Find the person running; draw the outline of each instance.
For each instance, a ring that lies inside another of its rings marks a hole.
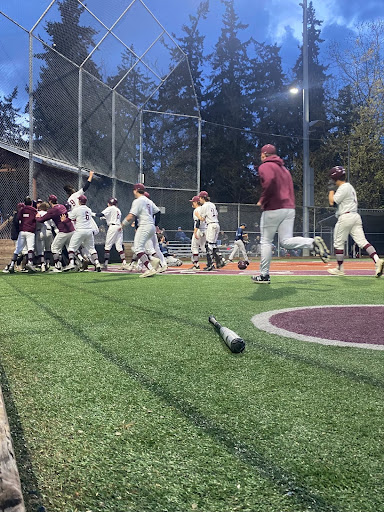
[[[261,250],[260,275],[252,276],[253,283],[270,284],[270,265],[272,258],[272,245],[275,234],[278,232],[281,246],[288,250],[295,249],[308,249],[315,252],[325,262],[329,261],[329,251],[323,239],[318,236],[314,238],[293,236],[293,231],[295,216],[295,202],[292,176],[282,160],[276,153],[276,148],[270,143],[261,148],[261,164],[258,169],[262,189],[262,193],[257,205],[263,209],[260,222],[261,238]]]

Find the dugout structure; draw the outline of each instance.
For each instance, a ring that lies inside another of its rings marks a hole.
[[[69,0],[40,0],[31,7],[21,8],[19,2],[7,2],[0,7],[0,55],[1,77],[0,98],[2,109],[0,116],[0,208],[3,220],[12,213],[17,203],[27,194],[45,199],[51,192],[57,194],[60,202],[66,199],[62,186],[67,183],[80,187],[91,168],[96,172],[95,185],[89,191],[89,204],[95,210],[103,210],[109,197],[116,196],[125,215],[132,200],[132,184],[143,180],[157,203],[170,214],[182,203],[184,207],[199,187],[201,117],[187,56],[142,0],[116,0],[112,2]],[[128,229],[124,237],[131,240],[132,234]]]

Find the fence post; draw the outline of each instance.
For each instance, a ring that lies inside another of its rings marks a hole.
[[[112,143],[112,153],[111,158],[112,158],[111,162],[112,166],[112,197],[116,197],[116,161],[115,157],[116,149],[116,139],[115,141],[116,135],[116,93],[114,89],[112,92],[112,125],[111,129]]]
[[[29,113],[29,183],[28,188],[30,197],[37,198],[33,196],[33,180],[34,170],[33,151],[34,147],[33,143],[34,135],[33,110],[33,39],[32,32],[29,32],[29,107],[28,105]]]
[[[202,133],[202,124],[200,116],[198,119],[198,130],[197,151],[197,193],[199,193],[201,185],[201,153]]]
[[[80,189],[82,186],[82,174],[81,172],[83,159],[82,136],[82,127],[83,105],[83,94],[82,96],[83,83],[82,66],[79,69],[79,79],[78,102],[78,188]]]
[[[143,167],[143,111],[141,108],[139,115],[139,124],[140,122],[139,129],[139,172],[138,181],[139,183],[143,182],[144,184]]]

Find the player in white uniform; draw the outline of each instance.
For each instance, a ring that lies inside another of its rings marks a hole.
[[[77,191],[75,189],[72,185],[64,185],[64,189],[68,196],[67,203],[67,207],[68,211],[72,210],[74,207],[79,206],[79,197],[84,194],[89,187],[93,179],[94,171],[90,171],[89,176],[85,184],[82,188]]]
[[[193,212],[193,221],[194,231],[192,236],[191,245],[191,250],[192,256],[191,258],[193,266],[192,266],[191,270],[200,270],[199,261],[199,252],[202,251],[206,244],[206,229],[207,227],[205,221],[200,220],[198,216],[201,210],[200,200],[199,196],[194,196],[190,201],[194,209]]]
[[[78,197],[79,205],[68,213],[68,217],[73,221],[75,221],[75,230],[69,244],[68,250],[68,254],[70,261],[67,267],[65,267],[63,271],[67,271],[76,269],[75,262],[75,253],[81,244],[89,254],[92,262],[95,266],[96,271],[101,272],[101,267],[98,258],[94,243],[94,239],[92,217],[92,210],[86,206],[87,199],[85,195],[81,195]]]
[[[218,220],[218,215],[216,207],[210,200],[208,192],[202,190],[199,195],[201,206],[200,212],[196,215],[201,221],[206,222],[207,227],[206,234],[207,267],[203,268],[206,270],[211,271],[215,269],[213,262],[213,257],[215,260],[217,269],[225,266],[226,262],[217,249],[217,241],[220,230],[220,226]]]
[[[121,211],[117,206],[118,202],[116,198],[111,198],[108,202],[108,206],[99,214],[95,215],[105,219],[108,226],[104,248],[104,269],[108,269],[108,264],[110,257],[110,251],[114,244],[119,254],[121,261],[121,269],[123,270],[127,268],[125,254],[123,247],[123,233],[121,229]]]
[[[358,203],[355,189],[351,184],[346,182],[346,173],[344,167],[339,166],[332,168],[329,172],[330,179],[329,202],[331,206],[337,204],[336,216],[338,219],[334,231],[334,247],[338,267],[328,270],[329,273],[336,276],[344,275],[343,263],[344,259],[344,245],[350,235],[358,246],[366,251],[373,260],[375,265],[375,276],[378,278],[383,274],[384,260],[379,258],[374,247],[367,241],[363,230],[361,217],[357,211]]]
[[[135,198],[132,203],[130,211],[122,223],[122,227],[129,225],[137,218],[138,226],[135,233],[133,250],[139,262],[141,262],[146,269],[144,273],[139,276],[144,278],[152,276],[156,274],[156,270],[152,265],[146,253],[145,244],[156,234],[154,215],[159,212],[159,210],[150,199],[144,196],[145,188],[143,184],[139,183],[134,185],[133,194]]]
[[[159,245],[157,234],[155,233],[153,237],[147,241],[146,246],[146,252],[150,259],[151,263],[156,269],[158,273],[164,273],[167,269],[167,264],[164,257]],[[152,200],[154,213],[155,227],[158,225],[160,215],[160,211]],[[143,195],[150,200],[150,195],[146,190]],[[160,261],[158,265],[157,259]]]

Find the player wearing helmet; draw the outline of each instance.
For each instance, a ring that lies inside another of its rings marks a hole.
[[[244,231],[247,227],[245,223],[241,223],[236,232],[234,246],[228,260],[230,262],[232,262],[234,257],[235,257],[237,252],[239,252],[239,256],[241,256],[247,265],[249,265],[249,261],[247,253],[244,242],[244,240],[247,244],[248,235]]]
[[[306,237],[293,237],[293,231],[295,216],[295,203],[293,181],[289,170],[285,167],[282,159],[277,155],[275,146],[268,144],[261,148],[261,164],[258,169],[262,190],[261,196],[257,204],[263,210],[260,223],[261,235],[261,250],[260,275],[251,277],[254,283],[270,284],[269,270],[272,257],[272,243],[276,232],[278,232],[281,246],[287,249],[299,249],[304,248],[314,251],[325,262],[329,260],[329,251],[321,237],[310,238]]]
[[[383,274],[384,260],[379,258],[374,247],[366,239],[362,224],[362,220],[357,210],[358,204],[356,192],[354,188],[351,184],[346,182],[346,173],[344,167],[338,166],[332,168],[329,172],[330,183],[329,184],[329,203],[332,207],[336,202],[337,206],[336,216],[338,219],[334,231],[334,248],[338,267],[327,270],[331,275],[338,276],[344,275],[343,263],[344,261],[344,245],[350,235],[358,246],[366,251],[373,261],[375,265],[375,276],[378,278]]]
[[[203,270],[211,271],[215,269],[213,262],[213,257],[215,260],[217,270],[218,269],[225,266],[226,262],[218,250],[217,245],[217,241],[220,230],[220,226],[218,220],[218,213],[215,205],[211,201],[207,191],[201,191],[198,196],[201,204],[200,212],[195,215],[201,222],[205,222],[207,226],[206,233],[206,249],[207,265]]]
[[[206,244],[206,223],[198,218],[198,215],[201,210],[200,200],[199,196],[194,196],[190,201],[192,205],[193,211],[193,221],[194,231],[192,236],[191,245],[191,251],[192,255],[191,259],[193,265],[190,270],[195,271],[200,270],[199,261],[199,252],[202,252]]]

